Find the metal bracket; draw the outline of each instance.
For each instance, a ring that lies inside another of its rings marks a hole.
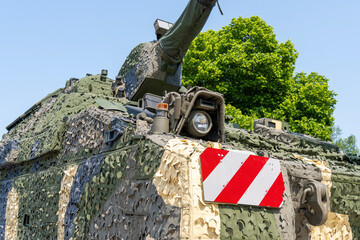
[[[105,142],[106,144],[113,143],[115,141],[122,135],[123,131],[122,131],[119,129],[115,128],[110,130],[105,133]]]
[[[111,147],[114,142],[120,138],[126,128],[129,123],[132,123],[132,121],[118,116],[115,116],[112,120],[109,127],[111,129],[105,132],[105,144],[107,144]]]
[[[324,224],[327,218],[329,210],[329,198],[328,189],[326,185],[316,181],[310,180],[304,187],[303,194],[301,198],[301,204],[305,207],[304,214],[308,221],[311,225],[318,226]]]

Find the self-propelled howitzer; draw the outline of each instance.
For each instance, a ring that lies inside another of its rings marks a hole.
[[[71,78],[64,87],[46,96],[14,121],[6,128],[10,131],[0,140],[0,240],[25,239],[208,239],[305,239],[360,239],[360,157],[345,156],[336,145],[307,136],[288,132],[289,124],[277,120],[264,118],[254,121],[254,131],[240,129],[230,122],[225,123],[224,100],[221,94],[199,87],[177,92],[180,85],[181,60],[193,38],[201,28],[215,1],[190,0],[186,10],[166,35],[159,24],[157,33],[159,41],[138,45],[129,56],[115,82],[107,76],[106,69],[97,75],[88,74],[81,79]]]

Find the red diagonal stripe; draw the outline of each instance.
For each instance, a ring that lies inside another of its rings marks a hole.
[[[250,155],[244,163],[236,173],[230,181],[215,200],[215,202],[236,203],[238,202],[253,181],[266,163],[268,158],[261,157],[252,155]]]
[[[267,207],[265,206],[274,207],[280,207],[283,201],[283,197],[282,195],[285,190],[282,173],[280,171],[280,173],[275,181],[271,187],[268,191],[264,198],[261,202],[259,206],[260,206]]]
[[[211,148],[207,148],[200,156],[201,161],[201,165],[203,181],[204,181],[226,155],[229,151],[225,150]]]

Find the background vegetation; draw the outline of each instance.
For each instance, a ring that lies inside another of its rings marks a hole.
[[[314,72],[310,73],[294,73],[298,53],[289,39],[284,43],[279,43],[272,27],[258,17],[244,18],[240,17],[232,20],[230,24],[217,31],[210,30],[199,35],[193,42],[184,60],[183,81],[184,86],[200,86],[222,93],[227,104],[226,113],[234,118],[233,122],[239,124],[241,128],[252,129],[254,119],[265,117],[286,121],[290,123],[290,131],[308,134],[324,140],[331,140],[332,128],[334,124],[333,114],[336,102],[336,93],[329,89],[328,81],[326,77]]]

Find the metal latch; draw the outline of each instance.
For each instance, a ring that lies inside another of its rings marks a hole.
[[[106,144],[111,143],[115,141],[122,135],[122,131],[118,129],[115,128],[110,130],[105,133],[105,142]]]
[[[111,147],[113,143],[121,137],[128,124],[132,122],[131,121],[121,117],[117,116],[115,116],[112,120],[110,124],[110,130],[106,131],[105,134],[105,143],[109,145]]]
[[[327,218],[329,210],[329,198],[328,189],[326,185],[316,181],[310,180],[304,187],[304,191],[301,199],[301,203],[306,209],[301,209],[304,213],[304,214],[308,221],[311,225],[318,226],[324,224]]]

